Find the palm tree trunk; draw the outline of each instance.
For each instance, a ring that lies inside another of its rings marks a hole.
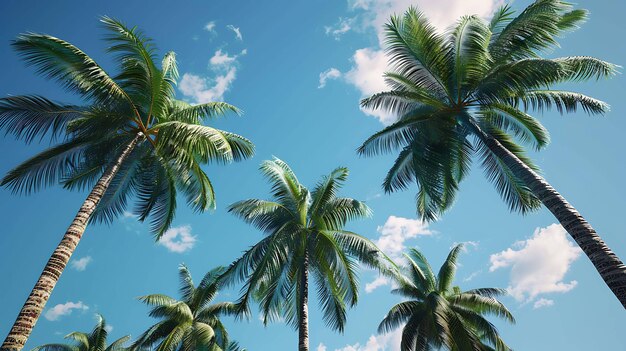
[[[301,292],[300,290],[301,301],[299,319],[300,317],[298,330],[299,334],[299,351],[309,351],[309,337],[308,314],[308,273],[309,259],[308,248],[305,249],[300,286]]]
[[[521,178],[533,193],[547,208],[551,212],[589,258],[602,278],[620,302],[626,309],[626,266],[604,242],[591,226],[574,207],[570,204],[544,179],[530,168],[506,148],[496,139],[480,130],[478,126],[474,125],[479,137],[494,154],[503,161],[517,176]]]
[[[86,199],[44,268],[42,273],[23,306],[7,337],[0,348],[3,351],[19,351],[23,348],[56,284],[61,274],[69,261],[83,234],[89,219],[123,162],[143,137],[143,133],[139,133],[126,147],[116,160],[104,173],[98,181]]]

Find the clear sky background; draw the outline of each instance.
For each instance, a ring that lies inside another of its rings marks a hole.
[[[229,264],[244,250],[262,238],[262,234],[225,212],[226,205],[243,198],[267,198],[269,187],[258,172],[258,164],[274,155],[290,163],[302,182],[312,187],[319,178],[341,164],[352,172],[342,194],[367,201],[374,211],[373,219],[351,223],[348,228],[376,241],[394,258],[407,247],[419,247],[437,269],[454,242],[468,242],[456,279],[461,288],[507,287],[513,295],[502,299],[518,319],[514,326],[497,323],[505,339],[515,350],[626,350],[624,339],[625,312],[590,264],[546,210],[525,216],[510,213],[478,166],[462,185],[456,204],[440,221],[426,225],[415,219],[414,190],[385,195],[379,186],[394,156],[363,159],[354,152],[361,142],[393,117],[362,112],[357,103],[365,95],[384,89],[380,76],[387,63],[380,46],[381,26],[393,12],[400,13],[411,4],[420,6],[442,29],[461,15],[474,13],[487,17],[501,2],[494,0],[221,1],[110,1],[2,1],[0,5],[0,95],[35,93],[66,102],[80,101],[39,77],[19,60],[8,44],[21,32],[44,32],[72,42],[110,70],[114,67],[106,53],[98,18],[104,14],[139,27],[155,40],[161,55],[170,50],[177,52],[181,77],[177,92],[187,101],[224,100],[245,110],[244,118],[228,117],[214,125],[249,137],[258,147],[254,159],[230,166],[210,166],[206,169],[217,190],[218,210],[198,216],[181,204],[168,240],[155,244],[147,227],[128,215],[109,225],[90,226],[52,296],[26,347],[57,341],[72,330],[89,331],[95,323],[94,313],[102,313],[112,327],[112,337],[137,336],[153,322],[135,297],[156,292],[177,296],[177,266],[184,261],[198,280],[212,267]],[[568,87],[607,101],[613,108],[605,117],[590,117],[581,112],[563,117],[554,111],[538,116],[552,134],[552,145],[534,156],[548,181],[589,220],[617,255],[626,260],[624,212],[626,193],[624,151],[626,147],[626,82],[623,73],[609,81],[593,82]],[[0,189],[0,335],[3,339],[45,263],[86,195],[53,187],[28,197],[17,196]],[[400,334],[376,335],[376,326],[398,298],[389,293],[390,286],[371,271],[361,271],[361,303],[349,312],[346,331],[342,336],[325,327],[315,303],[311,304],[311,349],[319,351],[353,351],[396,350]],[[622,17],[626,7],[622,1],[580,1],[579,6],[591,10],[591,18],[580,30],[561,39],[562,49],[547,56],[592,55],[622,65],[626,64],[626,26]],[[251,350],[294,350],[298,333],[280,322],[263,328],[256,311],[246,323],[225,318],[231,335]],[[46,146],[42,143],[27,146],[8,137],[0,139],[0,175]],[[238,289],[223,291],[219,300],[236,300]],[[513,7],[521,10],[528,1],[515,1]]]

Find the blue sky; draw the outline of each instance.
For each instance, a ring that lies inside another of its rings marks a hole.
[[[372,219],[351,223],[348,228],[376,241],[393,257],[404,248],[418,246],[437,268],[454,242],[468,242],[456,279],[461,288],[508,287],[512,296],[503,299],[518,320],[515,326],[497,323],[506,341],[516,350],[626,350],[623,340],[624,311],[594,270],[545,209],[526,216],[511,214],[477,166],[463,184],[455,206],[439,221],[427,225],[415,220],[414,191],[384,195],[379,186],[394,156],[363,159],[354,152],[361,142],[393,117],[359,110],[359,98],[382,89],[380,76],[386,62],[380,46],[380,27],[392,12],[401,12],[411,4],[420,6],[441,29],[463,14],[475,13],[485,17],[501,2],[496,0],[388,0],[326,1],[187,1],[182,3],[133,1],[61,2],[3,1],[0,5],[0,60],[5,68],[0,83],[0,96],[33,93],[72,103],[78,99],[39,77],[10,50],[9,41],[24,31],[44,32],[72,42],[109,69],[113,67],[106,53],[98,18],[104,14],[137,26],[154,39],[161,53],[177,51],[181,76],[179,95],[190,102],[223,99],[245,110],[244,118],[228,117],[214,125],[249,137],[258,147],[254,159],[234,165],[206,167],[217,190],[218,209],[198,216],[181,204],[169,240],[155,244],[147,228],[128,215],[109,225],[90,226],[27,344],[28,349],[43,343],[57,342],[71,330],[89,330],[95,323],[94,313],[102,313],[113,328],[111,336],[138,335],[153,321],[135,297],[151,293],[177,294],[177,266],[184,261],[197,279],[216,265],[227,265],[262,235],[224,211],[226,206],[240,199],[268,197],[268,187],[257,170],[260,161],[276,156],[291,164],[303,184],[313,185],[320,176],[343,164],[352,171],[342,194],[367,201],[374,211]],[[626,258],[625,224],[622,218],[626,196],[624,150],[626,80],[622,74],[608,81],[592,82],[569,87],[609,102],[613,110],[604,117],[590,117],[580,113],[564,116],[551,112],[538,116],[552,134],[552,145],[534,156],[546,177],[593,225],[616,254]],[[42,268],[86,195],[53,187],[26,198],[0,189],[0,209],[3,227],[0,237],[0,333],[3,338]],[[311,307],[311,349],[321,351],[357,351],[395,350],[398,334],[376,335],[377,324],[398,298],[389,294],[390,286],[370,271],[361,271],[361,303],[349,312],[347,329],[342,336],[324,327],[315,302]],[[626,8],[620,1],[579,3],[591,11],[591,18],[580,30],[561,39],[562,48],[547,56],[592,55],[622,65],[626,64],[625,29],[621,15]],[[232,336],[251,350],[292,350],[297,342],[297,332],[280,323],[263,327],[256,312],[247,323],[226,319]],[[1,139],[0,175],[43,148],[45,144],[24,145],[8,137]],[[221,300],[237,299],[236,288],[222,292]],[[515,1],[514,8],[524,8],[528,1]]]

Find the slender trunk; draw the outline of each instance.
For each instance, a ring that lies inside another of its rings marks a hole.
[[[490,150],[499,158],[504,161],[517,176],[521,178],[533,193],[547,208],[551,212],[589,258],[602,278],[620,302],[626,309],[626,266],[604,242],[591,226],[572,205],[567,202],[556,190],[541,177],[501,144],[498,140],[483,132],[476,126],[479,136]]]
[[[8,335],[0,348],[3,351],[20,351],[24,346],[61,274],[69,261],[83,234],[89,219],[121,165],[143,136],[140,132],[126,147],[115,162],[104,173],[98,181],[86,199],[57,247],[52,254],[39,278],[22,308]]]
[[[299,319],[300,317],[298,330],[299,334],[299,351],[309,351],[309,337],[308,314],[308,277],[309,259],[308,248],[305,249],[300,286],[301,304],[299,307],[300,310]]]

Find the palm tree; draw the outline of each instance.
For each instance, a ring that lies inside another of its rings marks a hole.
[[[73,332],[64,337],[67,339],[73,340],[74,344],[47,344],[36,347],[31,351],[125,351],[128,349],[124,345],[130,338],[130,336],[125,336],[116,340],[107,346],[107,338],[108,334],[106,322],[101,315],[96,315],[98,319],[98,323],[97,324],[91,333]]]
[[[403,296],[404,301],[393,306],[378,327],[379,333],[387,333],[403,325],[401,344],[401,351],[429,351],[443,348],[451,351],[470,350],[494,350],[502,351],[510,349],[502,340],[496,328],[484,316],[490,314],[500,317],[511,323],[516,322],[507,308],[494,297],[505,294],[505,290],[492,288],[474,289],[462,292],[458,286],[453,286],[456,270],[457,257],[462,248],[461,244],[455,246],[450,252],[436,276],[422,253],[412,248],[405,256],[407,263],[403,273],[399,273],[393,277],[397,286],[392,292]]]
[[[175,86],[178,76],[175,54],[171,52],[164,56],[160,69],[155,63],[155,49],[152,41],[135,28],[129,28],[114,19],[105,17],[101,20],[108,32],[109,52],[115,55],[119,64],[119,73],[111,78],[92,58],[70,43],[48,35],[32,33],[21,35],[13,42],[13,46],[25,61],[45,77],[59,81],[63,87],[80,95],[86,103],[80,106],[57,103],[38,95],[14,96],[0,99],[0,128],[27,142],[50,137],[54,145],[14,168],[0,182],[14,192],[27,194],[58,182],[68,189],[92,189],[44,269],[3,344],[1,350],[21,350],[85,230],[88,222],[110,222],[127,208],[131,195],[136,195],[137,204],[133,210],[141,222],[150,217],[152,230],[157,240],[169,228],[174,217],[177,191],[184,194],[189,205],[199,212],[215,207],[215,198],[211,182],[200,166],[209,162],[227,163],[251,157],[254,149],[252,143],[240,136],[203,125],[204,121],[221,115],[228,111],[239,112],[234,106],[221,102],[192,105],[175,99]]]
[[[234,314],[236,306],[230,302],[211,303],[221,287],[219,277],[225,272],[222,266],[208,272],[196,287],[190,273],[185,265],[180,265],[179,270],[181,301],[165,295],[157,294],[143,296],[138,299],[152,307],[149,316],[162,319],[142,334],[132,345],[132,349],[152,349],[156,344],[156,350],[163,351],[189,351],[196,350],[219,351],[239,350],[237,344],[230,341],[226,329],[220,320],[221,316]]]
[[[392,17],[386,28],[386,44],[392,71],[384,75],[391,90],[373,95],[360,103],[366,108],[383,109],[399,115],[398,120],[368,138],[358,150],[359,154],[368,156],[395,151],[400,152],[382,184],[386,192],[407,189],[413,181],[417,184],[417,212],[424,220],[434,220],[452,205],[460,182],[469,171],[473,155],[479,158],[488,178],[494,185],[512,211],[526,213],[545,205],[588,256],[606,283],[622,304],[626,308],[626,267],[601,239],[587,221],[542,177],[519,143],[530,145],[538,150],[549,143],[548,131],[526,110],[542,111],[554,108],[561,113],[582,110],[590,114],[602,114],[608,111],[608,104],[576,92],[552,89],[556,84],[609,77],[616,73],[616,66],[593,57],[579,56],[548,59],[540,57],[541,52],[556,47],[558,35],[576,27],[585,20],[587,13],[558,0],[537,0],[516,17],[510,7],[504,6],[495,13],[490,24],[475,16],[462,17],[447,34],[440,34],[417,9],[411,8],[401,17]]]
[[[309,274],[313,277],[317,286],[318,296],[326,325],[335,330],[342,332],[346,322],[346,307],[355,305],[358,299],[357,262],[373,267],[378,267],[381,257],[385,257],[371,241],[357,234],[343,229],[348,221],[370,216],[371,211],[364,203],[350,198],[337,197],[338,191],[348,176],[348,170],[340,166],[322,179],[311,192],[299,182],[291,168],[284,162],[276,158],[262,163],[260,170],[271,184],[274,201],[251,199],[238,202],[229,207],[229,211],[267,234],[265,238],[253,246],[232,264],[225,276],[226,281],[245,280],[242,296],[238,302],[240,314],[249,315],[249,302],[251,297],[259,301],[264,323],[277,320],[284,320],[299,331],[299,351],[309,351],[308,309],[309,287]]]

